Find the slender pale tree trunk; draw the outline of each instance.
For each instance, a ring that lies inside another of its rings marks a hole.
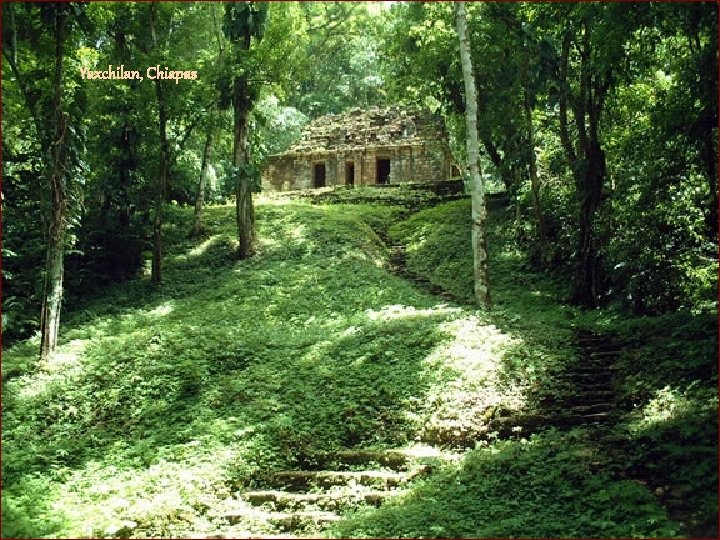
[[[170,158],[169,153],[169,146],[167,138],[167,115],[162,84],[158,79],[155,83],[156,94],[159,110],[159,127],[161,151],[159,172],[156,185],[155,202],[155,208],[153,224],[153,252],[151,274],[151,281],[154,283],[160,283],[162,279],[162,233],[163,209],[166,190]]]
[[[468,164],[471,180],[472,222],[472,241],[474,257],[474,274],[475,296],[478,307],[491,307],[491,302],[489,283],[488,256],[487,248],[486,227],[487,213],[484,190],[479,164],[479,149],[477,123],[477,98],[470,51],[471,50],[467,32],[465,2],[457,2],[457,30],[459,38],[460,53],[465,89]]]
[[[67,15],[64,6],[56,6],[55,15],[55,63],[53,81],[53,99],[54,133],[49,149],[51,160],[48,166],[48,172],[51,196],[51,216],[49,229],[43,301],[41,312],[41,338],[40,359],[47,359],[55,350],[57,343],[63,291],[64,253],[67,223],[66,219],[67,203],[65,170],[67,158],[67,118],[63,110],[62,90],[62,75]]]
[[[207,174],[212,144],[212,129],[209,128],[207,132],[204,148],[200,176],[195,207],[193,235],[198,236],[202,234],[204,230],[202,222],[203,207],[204,203],[207,178]]]

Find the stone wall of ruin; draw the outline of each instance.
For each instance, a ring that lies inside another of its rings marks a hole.
[[[347,185],[346,170],[348,162],[354,165],[353,185],[377,185],[377,159],[390,160],[389,185],[410,182],[429,182],[445,180],[451,176],[452,157],[447,142],[447,133],[441,119],[427,112],[392,107],[384,108],[372,107],[367,110],[353,109],[342,115],[329,115],[315,120],[305,128],[302,138],[287,151],[269,158],[262,176],[263,189],[276,191],[316,188],[314,170],[316,164],[325,164],[325,186]]]
[[[398,184],[410,182],[429,182],[445,180],[450,177],[452,160],[449,149],[438,143],[421,145],[397,145],[359,150],[346,150],[285,154],[270,157],[262,178],[263,190],[274,191],[282,191],[314,188],[314,165],[321,163],[325,163],[325,186],[346,185],[346,167],[348,163],[354,163],[354,186],[377,184],[377,159],[390,159],[389,184]]]

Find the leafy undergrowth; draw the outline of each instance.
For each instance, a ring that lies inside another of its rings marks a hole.
[[[177,537],[223,525],[215,510],[237,491],[261,484],[268,473],[285,467],[314,467],[328,451],[356,447],[386,448],[422,440],[462,445],[487,435],[487,421],[498,409],[522,410],[527,392],[547,382],[546,375],[572,357],[570,326],[574,311],[559,305],[529,273],[496,280],[497,309],[487,313],[442,302],[387,271],[387,250],[372,230],[397,220],[402,209],[384,206],[313,206],[277,200],[258,205],[259,253],[248,261],[235,261],[233,207],[207,208],[208,235],[199,240],[187,239],[192,211],[173,207],[168,213],[164,285],[153,288],[146,278],[108,289],[104,297],[76,304],[65,315],[59,353],[46,365],[36,362],[37,339],[14,345],[3,354],[3,537]],[[526,442],[499,443],[471,453],[456,472],[447,472],[420,488],[417,497],[432,489],[445,508],[463,509],[473,499],[477,509],[460,528],[411,528],[412,519],[368,531],[378,535],[425,536],[508,534],[522,530],[523,535],[586,535],[605,530],[620,536],[672,534],[663,512],[643,490],[587,472],[578,457],[576,474],[562,460],[585,447],[576,439],[548,435]],[[588,516],[561,520],[567,528],[548,528],[559,509],[534,502],[563,488],[569,501],[592,501]],[[479,514],[482,497],[497,492],[494,505],[525,506],[535,519],[491,530],[494,513]],[[503,260],[508,270],[521,264],[519,255],[509,250]],[[520,497],[523,468],[512,465],[515,459],[527,464],[527,488]],[[630,507],[613,514],[619,492]],[[464,203],[445,205],[447,214],[462,212]],[[453,490],[439,491],[452,480]],[[362,534],[364,525],[347,533]]]
[[[586,445],[581,431],[563,433],[548,431],[527,440],[497,442],[490,448],[470,451],[458,465],[451,466],[431,478],[402,499],[391,501],[377,511],[363,511],[338,524],[333,533],[340,537],[447,537],[451,538],[532,537],[556,538],[563,537],[597,537],[616,538],[656,536],[669,538],[678,534],[677,528],[667,517],[650,492],[633,481],[614,481],[606,474],[593,473],[590,464],[595,455]]]
[[[531,270],[524,255],[515,245],[508,233],[512,217],[503,209],[498,208],[490,212],[488,222],[488,244],[491,262],[492,322],[516,339],[499,354],[503,367],[503,375],[521,387],[524,395],[533,395],[555,384],[554,375],[562,371],[568,362],[574,359],[574,328],[581,315],[580,311],[561,302],[565,292],[562,286],[545,276]],[[392,241],[406,246],[407,266],[410,271],[447,291],[466,305],[473,304],[473,256],[470,240],[470,200],[460,200],[431,208],[417,213],[389,228]],[[464,409],[456,409],[456,414],[464,414]],[[532,400],[525,408],[535,406]]]
[[[510,238],[512,215],[502,208],[499,200],[493,200],[494,210],[490,211],[487,222],[489,251],[491,260],[490,277],[494,313],[504,318],[519,331],[530,333],[536,339],[555,342],[559,339],[569,342],[573,319],[581,314],[575,309],[561,302],[568,291],[565,286],[533,270],[527,261],[527,257]],[[392,240],[407,246],[407,265],[409,270],[435,284],[467,304],[473,304],[473,256],[469,238],[471,201],[459,200],[434,207],[414,214],[407,219],[390,227],[389,233]]]
[[[619,365],[623,383],[619,389],[622,403],[629,412],[621,427],[636,442],[629,458],[638,472],[675,496],[686,500],[694,510],[693,518],[701,531],[716,531],[718,515],[718,410],[717,319],[715,314],[674,313],[659,317],[647,317],[613,322],[613,328],[619,339],[631,345],[621,357]]]
[[[545,276],[531,271],[525,262],[527,258],[508,238],[510,216],[494,211],[488,221],[492,289],[497,309],[525,339],[518,352],[525,357],[517,358],[510,349],[505,351],[505,360],[517,368],[523,364],[535,369],[540,382],[536,397],[551,396],[560,390],[552,376],[560,372],[564,360],[547,347],[568,329],[589,330],[614,336],[623,350],[618,362],[618,404],[623,415],[616,431],[634,441],[625,458],[636,474],[678,494],[695,510],[694,521],[712,531],[717,523],[718,491],[717,459],[718,445],[717,313],[680,312],[657,317],[633,317],[610,310],[582,313],[560,303],[569,291]],[[472,301],[472,253],[469,241],[470,205],[468,201],[459,201],[417,213],[389,229],[394,241],[407,244],[408,268],[467,302]],[[464,280],[457,280],[455,276],[469,276]]]

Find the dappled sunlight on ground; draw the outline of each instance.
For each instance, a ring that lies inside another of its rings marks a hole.
[[[333,536],[343,538],[384,537],[492,538],[501,537],[523,537],[532,529],[539,538],[570,537],[593,538],[640,537],[654,536],[667,537],[678,535],[677,528],[645,488],[629,480],[612,480],[606,475],[595,475],[590,468],[594,453],[585,445],[581,432],[562,433],[551,431],[528,439],[501,441],[494,445],[468,452],[461,459],[449,464],[405,496],[391,500],[378,509],[369,509],[350,516],[332,529]]]
[[[174,305],[172,301],[168,301],[163,303],[155,308],[149,311],[148,314],[154,316],[164,316],[169,314],[174,310]]]
[[[369,320],[381,320],[407,318],[458,314],[462,312],[462,309],[457,307],[451,307],[446,304],[439,304],[428,309],[418,309],[413,306],[394,305],[384,306],[379,310],[366,310],[365,313]]]
[[[213,235],[208,238],[196,246],[191,249],[187,252],[187,257],[198,257],[202,255],[212,246],[218,242],[222,235]],[[183,260],[185,257],[179,256],[176,258],[179,260]]]
[[[697,380],[696,384],[691,383],[688,387],[683,389],[669,386],[655,390],[652,397],[648,402],[634,410],[629,417],[628,427],[632,432],[642,433],[655,428],[669,422],[677,421],[685,416],[711,415],[718,410],[718,397],[716,393],[700,387]]]
[[[504,353],[512,347],[521,345],[522,341],[503,332],[494,325],[486,323],[476,315],[467,314],[454,320],[441,324],[439,329],[451,336],[451,340],[437,347],[424,362],[435,367],[441,372],[439,382],[432,386],[428,393],[428,400],[434,405],[432,414],[424,428],[426,437],[462,442],[481,438],[488,428],[488,422],[493,416],[487,412],[499,407],[507,411],[522,409],[525,405],[524,388],[518,384],[509,385],[503,375],[505,367],[501,360]]]
[[[505,293],[516,302],[497,310],[482,312],[445,303],[386,270],[387,250],[367,223],[391,222],[395,209],[319,207],[270,200],[257,208],[260,244],[257,256],[238,262],[234,251],[232,206],[209,208],[206,216],[211,235],[202,239],[189,239],[181,210],[170,225],[175,243],[168,247],[166,279],[158,288],[139,280],[129,289],[118,288],[70,315],[57,356],[44,366],[31,362],[37,339],[10,351],[7,360],[15,375],[4,387],[8,405],[4,414],[3,467],[12,497],[23,502],[24,493],[39,493],[49,508],[18,505],[27,515],[64,516],[68,523],[37,530],[48,535],[59,529],[64,537],[99,535],[181,537],[194,529],[210,530],[221,525],[220,513],[234,492],[262,483],[269,473],[289,467],[316,467],[328,452],[351,448],[399,448],[411,455],[456,463],[460,475],[473,474],[473,466],[460,465],[460,452],[432,447],[428,442],[466,447],[485,436],[494,412],[525,409],[527,388],[544,366],[561,360],[565,352],[552,349],[565,338],[561,330],[549,337],[544,327],[521,310],[528,296],[539,304],[550,301],[543,295],[506,288]],[[672,394],[666,398],[680,407],[682,397]],[[497,451],[514,457],[515,448]]]
[[[188,254],[189,257],[196,257],[202,255],[210,246],[216,242],[220,235],[213,235],[189,251]]]
[[[138,283],[133,296],[117,288],[117,307],[112,298],[89,304],[64,334],[73,341],[61,346],[54,370],[38,369],[12,382],[8,394],[20,416],[32,410],[36,429],[33,434],[17,431],[3,443],[16,462],[4,466],[16,475],[16,489],[32,489],[16,474],[29,468],[45,471],[51,462],[58,476],[44,476],[45,495],[54,515],[65,515],[70,535],[121,535],[143,531],[151,535],[176,536],[213,518],[207,508],[220,508],[229,491],[246,485],[254,477],[335,448],[370,443],[384,445],[408,442],[424,414],[425,392],[437,376],[436,366],[422,363],[429,351],[448,338],[437,326],[461,312],[441,304],[373,264],[381,248],[365,224],[339,210],[292,206],[277,214],[274,208],[258,208],[263,237],[270,240],[255,259],[236,262],[228,235],[220,233],[189,242],[182,226],[172,225],[179,246],[170,247],[165,283],[156,289]],[[207,212],[209,225],[226,228],[226,208]],[[36,451],[19,455],[18,447],[34,447]],[[416,412],[405,415],[405,405]]]
[[[190,524],[197,521],[196,508],[215,508],[230,494],[231,476],[236,467],[235,463],[243,460],[243,445],[220,445],[210,440],[192,440],[186,444],[161,450],[156,462],[145,466],[116,466],[123,461],[121,443],[112,448],[105,460],[88,462],[85,466],[72,472],[50,504],[68,521],[68,532],[71,537],[126,536],[141,523],[148,526],[156,522],[157,532],[166,536],[175,536],[186,530]],[[162,459],[167,450],[171,451],[171,460]]]

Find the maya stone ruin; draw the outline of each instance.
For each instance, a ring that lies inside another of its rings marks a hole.
[[[300,141],[284,152],[270,157],[262,176],[263,191],[284,191],[342,185],[377,185],[416,182],[435,182],[447,180],[453,170],[453,161],[448,142],[447,131],[441,118],[428,112],[397,107],[380,108],[373,107],[367,110],[356,108],[340,115],[329,115],[316,119],[307,126]]]

